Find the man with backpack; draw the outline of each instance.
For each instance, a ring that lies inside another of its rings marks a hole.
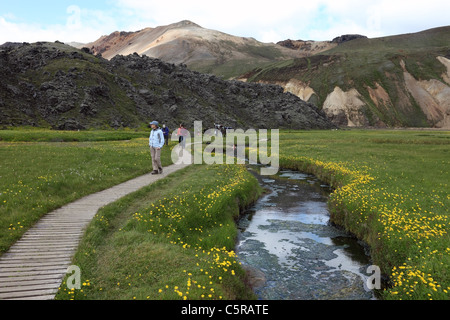
[[[161,162],[161,151],[165,143],[163,131],[159,128],[159,124],[156,120],[150,123],[152,130],[150,134],[149,140],[149,144],[151,152],[153,168],[152,174],[154,175],[163,173],[163,170]]]

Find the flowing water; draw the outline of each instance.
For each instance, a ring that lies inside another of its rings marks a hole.
[[[367,289],[366,283],[368,276],[365,272],[370,264],[370,258],[366,253],[364,246],[353,237],[330,223],[327,201],[332,188],[323,184],[314,176],[286,170],[282,171],[277,176],[263,177],[252,171],[268,192],[249,210],[244,213],[238,223],[240,233],[236,251],[241,264],[249,271],[252,287],[260,300],[292,300],[375,299],[373,292]]]

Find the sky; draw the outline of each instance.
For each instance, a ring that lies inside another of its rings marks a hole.
[[[190,20],[205,28],[217,30],[237,36],[252,37],[263,42],[276,42],[288,39],[326,41],[344,34],[362,34],[371,38],[417,32],[436,27],[450,25],[450,0],[440,0],[417,1],[409,0],[276,0],[229,0],[225,1],[201,0],[61,0],[54,1],[44,0],[0,0],[0,44],[7,42],[20,42],[55,41],[88,43],[96,40],[103,35],[107,35],[115,31],[137,31],[145,28],[166,25],[184,20]]]

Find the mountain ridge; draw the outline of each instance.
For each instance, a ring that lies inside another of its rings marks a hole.
[[[280,86],[286,93],[290,93],[322,110],[335,125],[347,127],[427,127],[450,128],[450,26],[435,28],[420,32],[372,39],[359,35],[344,35],[329,41],[318,41],[287,40],[274,44],[264,44],[252,38],[237,37],[218,31],[206,29],[188,20],[184,20],[177,23],[133,32],[118,31],[102,37],[81,50],[82,54],[92,53],[101,61],[101,56],[111,61],[116,57],[139,55],[143,57],[158,56],[167,63],[180,65],[178,67],[216,76],[223,79],[237,79],[241,81]],[[10,43],[0,46],[0,51],[13,51],[24,44]],[[18,84],[7,84],[5,88],[12,92],[17,92]]]
[[[286,40],[275,43],[263,43],[251,37],[239,37],[215,30],[204,28],[188,19],[182,21],[163,26],[151,27],[136,31],[115,31],[108,35],[104,35],[92,42],[85,44],[75,44],[74,46],[80,49],[85,46],[95,55],[100,54],[106,59],[110,60],[117,55],[129,55],[135,53],[161,59],[166,62],[178,64],[185,64],[193,70],[205,73],[212,73],[227,79],[235,77],[254,67],[262,67],[277,61],[282,61],[314,55],[333,48],[343,43],[359,38],[366,38],[365,36],[352,34],[339,36],[330,41],[296,40]]]
[[[304,52],[294,51],[274,43],[263,43],[248,37],[239,37],[218,31],[204,28],[197,24],[188,20],[184,20],[177,23],[151,28],[147,28],[134,32],[124,32],[116,31],[108,35],[103,36],[96,41],[83,45],[91,50],[93,54],[101,54],[106,60],[118,55],[127,55],[136,53],[154,58],[158,58],[170,63],[181,64],[186,64],[193,70],[205,73],[213,73],[227,79],[242,73],[252,68],[279,61],[306,56]]]
[[[324,111],[335,125],[347,127],[417,127],[450,128],[450,26],[430,29],[415,33],[370,39],[366,38],[355,39],[313,56],[276,63],[268,67],[255,69],[238,77],[244,81],[278,84],[288,92],[295,94],[301,98],[314,104]]]
[[[34,126],[65,130],[80,130],[94,128],[134,128],[147,126],[150,121],[157,120],[175,129],[182,122],[188,127],[195,121],[203,121],[205,127],[213,128],[214,123],[241,129],[254,128],[328,129],[334,127],[321,111],[291,94],[285,93],[280,86],[245,83],[237,81],[227,81],[210,74],[204,74],[187,69],[185,65],[176,65],[152,58],[135,54],[126,56],[118,55],[108,60],[58,42],[52,43],[41,42],[32,44],[25,43],[0,49],[0,76],[3,80],[0,84],[0,126]]]

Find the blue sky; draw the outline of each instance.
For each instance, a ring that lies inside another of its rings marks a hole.
[[[49,1],[5,1],[1,0],[0,15],[9,14],[15,15],[10,19],[20,23],[38,23],[45,25],[49,23],[58,24],[65,24],[66,20],[66,9],[75,2],[71,0]],[[89,6],[94,1],[78,1],[81,6]]]
[[[343,34],[357,33],[375,37],[422,31],[431,28],[450,24],[450,1],[436,0],[421,1],[401,0],[269,0],[232,0],[224,1],[200,0],[108,0],[92,1],[62,0],[56,1],[0,0],[0,43],[11,41],[21,42],[52,41],[58,40],[67,42],[74,41],[86,43],[97,39],[102,35],[109,34],[115,31],[136,31],[146,27],[165,25],[183,20],[190,20],[206,28],[213,29],[239,36],[253,37],[262,42],[275,42],[286,39],[321,40],[330,40]]]

